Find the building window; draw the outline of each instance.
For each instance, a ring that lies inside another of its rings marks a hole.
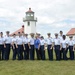
[[[30,22],[28,20],[28,26],[30,26]]]

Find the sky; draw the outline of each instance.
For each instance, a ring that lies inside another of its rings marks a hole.
[[[59,33],[59,32],[61,29],[64,33],[65,35],[70,29],[75,27],[75,0],[0,0],[0,31],[4,32],[5,33],[8,29],[10,32],[11,33],[15,31],[20,28],[21,28],[22,25],[24,25],[23,19],[25,16],[25,12],[28,11],[29,7],[30,8],[35,12],[35,17],[37,17],[38,21],[36,24],[37,28],[36,26],[37,29],[35,30],[45,36],[49,31],[52,35],[53,37],[54,33]]]

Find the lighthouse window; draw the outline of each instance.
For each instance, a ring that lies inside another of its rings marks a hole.
[[[30,26],[30,22],[28,20],[28,26]]]
[[[33,14],[30,15],[33,16]]]

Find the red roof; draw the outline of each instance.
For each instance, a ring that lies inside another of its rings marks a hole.
[[[75,28],[72,28],[66,35],[68,36],[73,35],[75,35]]]
[[[29,10],[25,13],[27,13],[30,12],[28,13],[32,12],[33,14],[33,12],[30,7]]]
[[[14,32],[9,35],[12,36],[14,34],[18,35],[18,31],[19,32],[22,34],[24,31],[24,26],[23,24],[22,28],[21,28]]]

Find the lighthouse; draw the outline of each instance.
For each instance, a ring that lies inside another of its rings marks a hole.
[[[28,34],[32,33],[36,34],[36,26],[37,18],[35,18],[35,14],[31,9],[30,7],[29,9],[26,13],[25,11],[26,16],[23,18],[24,26],[25,24],[24,31],[24,32]]]

